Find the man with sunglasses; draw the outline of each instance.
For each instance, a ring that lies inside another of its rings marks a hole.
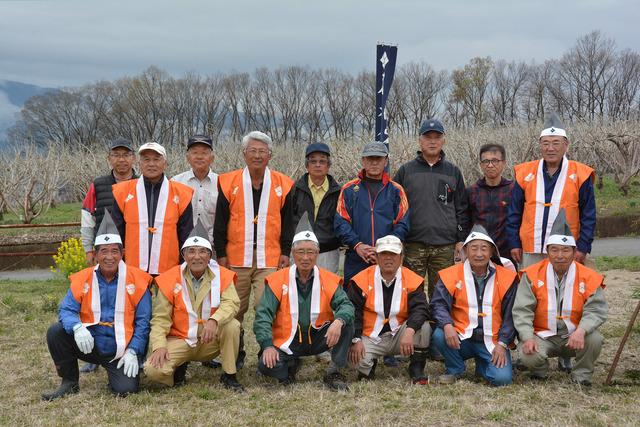
[[[513,181],[502,176],[506,163],[506,153],[502,144],[485,144],[480,148],[479,157],[483,177],[467,188],[467,193],[471,223],[482,225],[494,242],[501,256],[511,258],[505,228],[510,196],[513,186]]]

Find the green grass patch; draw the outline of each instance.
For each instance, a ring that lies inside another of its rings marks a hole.
[[[630,271],[640,271],[640,256],[600,256],[595,258],[595,262],[598,270],[601,271],[613,270],[618,269],[622,269]]]
[[[607,216],[637,215],[640,210],[640,179],[636,178],[631,181],[629,194],[625,197],[618,188],[612,177],[605,176],[603,180],[603,185],[601,189],[596,187],[595,191],[596,195],[597,215]]]
[[[49,209],[48,211],[42,214],[33,221],[34,224],[54,223],[65,222],[79,222],[81,214],[81,202],[76,202],[74,203],[65,203]],[[1,225],[10,224],[21,224],[22,222],[19,217],[12,213],[5,213],[2,220],[0,222]]]

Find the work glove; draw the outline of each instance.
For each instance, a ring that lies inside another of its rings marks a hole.
[[[83,325],[80,323],[75,325],[73,329],[75,342],[82,353],[87,354],[91,353],[93,349],[94,345],[94,339],[89,330]]]
[[[119,369],[124,365],[124,374],[129,377],[133,378],[137,376],[139,371],[139,367],[138,360],[136,352],[132,349],[128,349],[125,353],[120,359],[116,368]]]

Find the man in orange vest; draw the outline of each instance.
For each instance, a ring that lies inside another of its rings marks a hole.
[[[223,373],[220,380],[225,387],[241,393],[245,389],[236,379],[236,361],[240,337],[240,323],[234,318],[238,311],[240,303],[235,287],[236,274],[221,266],[211,259],[212,247],[208,239],[208,233],[199,220],[195,228],[183,245],[182,254],[186,262],[176,266],[155,278],[158,290],[153,303],[153,316],[151,321],[150,348],[151,354],[145,365],[145,373],[151,380],[170,386],[184,384],[188,361],[208,361],[221,354]]]
[[[548,357],[575,357],[575,364],[571,373],[572,381],[590,387],[595,363],[601,350],[603,338],[597,329],[607,320],[608,308],[604,296],[603,276],[575,261],[576,244],[570,225],[566,222],[564,210],[560,210],[546,243],[548,258],[525,269],[517,292],[513,310],[513,320],[519,335],[518,351],[523,364],[530,369],[532,378],[537,379],[546,379],[548,374]]]
[[[358,368],[358,379],[374,379],[377,358],[381,356],[392,356],[398,354],[410,357],[409,374],[413,383],[422,385],[429,384],[425,369],[431,330],[428,320],[428,309],[423,278],[402,265],[403,257],[403,245],[399,238],[393,235],[387,235],[376,240],[376,265],[371,266],[354,276],[348,288],[348,294],[355,308],[354,336],[349,353],[349,360]]]
[[[241,304],[236,318],[241,324],[248,309],[250,294],[253,289],[253,305],[256,307],[262,295],[265,277],[275,271],[288,266],[291,243],[295,228],[292,194],[293,180],[279,172],[269,169],[268,164],[271,157],[272,139],[262,132],[254,131],[246,135],[242,141],[245,167],[219,176],[219,188],[214,227],[214,242],[218,263],[222,266],[231,268],[238,276],[237,289]],[[245,356],[243,334],[242,330],[238,367],[243,367]]]
[[[342,287],[342,279],[333,273],[318,267],[316,263],[319,253],[319,243],[309,224],[305,213],[299,223],[308,225],[307,229],[296,234],[293,240],[292,256],[294,264],[267,276],[263,296],[257,309],[253,327],[255,335],[261,349],[258,358],[258,371],[264,375],[276,378],[282,385],[294,383],[300,357],[320,354],[331,350],[331,361],[323,380],[326,386],[334,391],[348,390],[345,377],[340,371],[346,366],[348,350],[353,334],[353,323],[354,309]]]
[[[113,218],[125,243],[125,261],[155,276],[180,263],[180,248],[193,228],[191,202],[193,190],[184,184],[168,180],[164,174],[167,164],[165,148],[155,142],[148,142],[139,147],[141,178],[118,183],[113,186],[114,203],[113,208]]]
[[[514,341],[516,334],[511,314],[518,281],[516,272],[500,265],[498,248],[483,226],[475,225],[464,242],[465,262],[441,270],[431,302],[431,312],[437,326],[432,339],[444,358],[446,374],[440,377],[439,383],[452,383],[465,372],[465,359],[475,358],[476,373],[495,386],[509,385],[512,381],[512,364],[508,346]],[[497,263],[492,262],[493,257]]]
[[[595,195],[593,185],[595,177],[593,169],[576,161],[570,160],[565,156],[569,143],[564,125],[556,115],[552,114],[541,132],[539,142],[543,159],[516,165],[514,169],[515,180],[508,212],[506,230],[512,259],[521,265],[521,269],[540,261],[546,257],[546,242],[549,237],[552,225],[560,209],[564,209],[573,235],[577,237],[575,256],[577,262],[584,263],[586,255],[590,250],[595,233],[596,217]]]
[[[58,374],[63,380],[57,390],[42,395],[42,399],[48,401],[79,391],[78,359],[105,367],[108,376],[109,388],[115,395],[125,395],[137,392],[139,384],[139,362],[146,350],[149,333],[149,323],[151,316],[151,299],[148,287],[151,281],[151,276],[135,267],[127,265],[122,261],[122,242],[108,210],[106,209],[94,243],[94,254],[97,265],[70,275],[70,288],[59,307],[59,322],[51,326],[47,333],[47,343]]]

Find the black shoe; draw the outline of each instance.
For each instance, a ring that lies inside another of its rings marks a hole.
[[[238,371],[242,369],[244,365],[246,356],[246,352],[244,350],[240,350],[242,351],[239,351],[236,361],[236,370]]]
[[[75,394],[79,392],[79,383],[76,381],[72,381],[63,379],[61,384],[55,391],[47,393],[43,393],[41,396],[43,401],[51,401],[69,394]]]
[[[592,382],[589,380],[578,380],[572,379],[571,382],[578,385],[585,387],[590,387],[592,386]]]
[[[201,362],[202,366],[204,366],[208,368],[216,369],[221,367],[222,366],[220,362],[219,363],[216,359],[212,359],[212,360],[204,362]]]
[[[183,364],[176,368],[176,369],[173,376],[174,380],[174,387],[178,387],[182,386],[186,384],[186,374],[188,366],[188,362]]]
[[[548,376],[543,376],[531,373],[529,376],[530,379],[536,381],[546,381],[548,378]]]
[[[377,359],[373,359],[373,365],[368,375],[366,375],[360,372],[358,372],[357,379],[358,381],[365,380],[374,380],[375,378],[375,372],[377,364]]]
[[[330,374],[325,375],[323,379],[324,384],[332,391],[349,391],[349,388],[346,382],[346,377],[339,372],[335,372]]]
[[[572,362],[570,357],[558,357],[558,370],[567,373],[571,373],[572,369]]]
[[[415,384],[426,385],[429,383],[428,376],[424,372],[425,367],[427,362],[423,361],[411,361],[408,370],[409,375],[414,385]]]
[[[245,391],[244,387],[237,381],[235,374],[231,374],[223,373],[220,378],[220,382],[224,385],[224,387],[237,393],[241,393]]]
[[[80,368],[79,372],[82,373],[91,373],[96,371],[99,367],[99,365],[90,363],[86,363]]]
[[[294,384],[295,382],[295,378],[291,377],[287,377],[287,378],[278,380],[279,384],[286,387],[286,386],[290,386]]]
[[[385,366],[390,367],[398,367],[400,363],[396,357],[394,356],[384,356],[383,358],[383,362]]]
[[[302,360],[301,360],[297,358],[293,358],[295,359],[290,359],[288,363],[288,375],[294,382],[296,376],[299,369],[302,364]]]

